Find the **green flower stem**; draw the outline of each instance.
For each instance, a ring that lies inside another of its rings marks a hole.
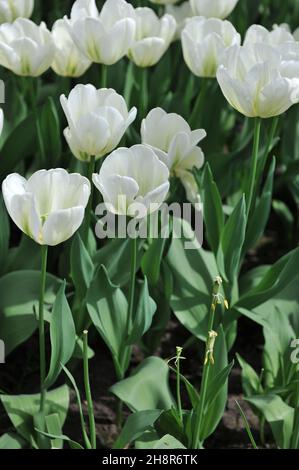
[[[91,216],[93,201],[94,188],[92,180],[92,176],[95,171],[95,156],[90,156],[90,159],[88,169],[88,178],[91,184],[91,192],[87,207],[86,208],[85,219],[83,227],[83,240],[85,244],[86,246],[88,242],[88,237],[90,224],[91,220]]]
[[[148,102],[149,98],[148,91],[148,70],[146,67],[141,69],[141,80],[140,101],[140,118],[141,120],[145,118],[148,110]]]
[[[39,308],[39,337],[40,359],[40,391],[41,389],[40,398],[40,412],[44,413],[45,409],[46,395],[46,389],[44,385],[46,376],[46,363],[45,340],[45,336],[44,313],[44,299],[46,283],[47,263],[48,246],[44,244],[41,248],[41,276],[40,285]]]
[[[256,181],[258,162],[259,144],[260,140],[261,120],[260,118],[255,118],[254,138],[253,147],[252,159],[251,166],[251,170],[249,180],[248,190],[246,192],[246,197],[247,219],[250,213],[252,204],[254,192],[256,185]]]
[[[201,81],[201,88],[196,100],[190,119],[189,124],[191,128],[192,129],[196,128],[196,129],[200,128],[202,120],[202,116],[204,105],[205,100],[208,87],[208,79],[204,77]]]
[[[101,66],[101,79],[100,84],[101,82],[101,88],[107,88],[108,82],[108,66],[103,64]]]
[[[34,114],[35,124],[39,149],[40,156],[41,160],[41,166],[45,165],[46,161],[46,156],[44,144],[43,140],[42,135],[41,127],[38,114],[37,88],[38,83],[36,78],[31,78],[31,76],[28,80],[28,101],[32,111]]]
[[[199,438],[203,420],[205,403],[206,401],[207,389],[209,380],[209,376],[211,364],[211,360],[205,361],[203,369],[203,373],[200,390],[200,397],[197,405],[195,411],[195,424],[193,436],[192,448],[195,449],[199,448],[200,446]],[[212,301],[210,309],[209,319],[208,326],[208,332],[213,331],[214,318],[216,307],[219,301],[218,296],[220,290],[221,282],[220,278],[216,278],[214,282]],[[207,338],[205,353],[205,359],[207,358],[209,343]]]
[[[84,384],[87,403],[88,409],[89,423],[90,433],[91,445],[92,449],[96,449],[96,431],[93,404],[91,393],[89,377],[88,351],[88,332],[86,329],[83,333],[83,357],[84,379]]]

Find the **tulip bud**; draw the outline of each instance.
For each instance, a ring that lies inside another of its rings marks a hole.
[[[194,167],[198,168],[202,167],[204,160],[204,155],[200,147],[197,146],[200,141],[206,137],[206,132],[202,129],[191,131],[189,124],[180,116],[174,113],[167,114],[162,108],[155,108],[149,112],[146,118],[142,121],[141,130],[142,143],[151,147],[160,159],[169,169],[170,175],[181,179],[186,191],[188,199],[193,202],[197,199],[197,185],[191,171]]]
[[[284,56],[278,47],[273,47],[266,44],[256,43],[240,47],[234,46],[228,49],[223,60],[223,65],[220,66],[217,73],[217,79],[224,95],[230,104],[245,116],[267,118],[279,115],[283,113],[295,103],[299,101],[299,80],[298,75],[293,77],[295,63],[289,62],[285,60]],[[292,43],[288,43],[287,47]]]
[[[207,18],[218,18],[223,19],[227,17],[233,10],[237,4],[238,0],[190,0],[191,7],[195,16],[203,16]]]
[[[0,26],[0,64],[5,67],[11,70],[18,75],[25,76],[31,76],[35,77],[39,76],[49,68],[53,60],[55,49],[51,34],[44,23],[37,25],[30,20],[23,18],[19,18],[11,24],[5,24]]]
[[[260,43],[272,45],[279,45],[286,42],[294,42],[295,40],[293,36],[289,30],[286,25],[279,25],[281,26],[274,25],[272,30],[270,32],[264,27],[260,25],[253,25],[248,28],[244,41],[244,45],[256,43]]]
[[[91,64],[91,62],[82,54],[73,41],[70,35],[67,24],[65,19],[60,19],[55,22],[52,29],[52,36],[56,47],[54,59],[52,64],[52,68],[58,75],[70,77],[78,77],[84,74]]]
[[[29,18],[32,14],[34,6],[34,0],[0,0],[0,24],[5,23],[11,23],[16,19],[20,17],[25,18]]]
[[[171,4],[166,6],[166,12],[174,17],[177,23],[177,27],[175,37],[175,39],[180,39],[181,35],[181,33],[187,22],[193,15],[189,1],[186,1],[179,5],[173,5]]]
[[[176,30],[176,21],[171,15],[166,14],[161,18],[158,17],[152,9],[145,7],[135,9],[136,15],[136,22],[137,26],[136,31],[135,40],[128,53],[129,58],[139,67],[149,67],[155,65],[161,58],[167,50],[174,37]]]
[[[136,26],[134,7],[124,0],[107,0],[99,14],[94,1],[87,3],[87,0],[77,0],[72,8],[71,19],[68,23],[69,30],[72,37],[77,46],[81,51],[90,61],[107,65],[111,65],[117,62],[126,55],[134,40]]]
[[[10,216],[16,225],[27,235],[39,244],[53,246],[61,243],[69,239],[78,229],[83,221],[85,208],[88,202],[90,194],[90,184],[87,178],[75,173],[70,175],[65,169],[54,169],[50,170],[41,170],[36,172],[27,180],[21,176],[15,173],[8,176],[4,181],[2,185],[2,189],[5,205]]]
[[[188,21],[182,32],[182,43],[184,59],[189,68],[196,76],[203,77],[215,77],[217,69],[224,51],[229,47],[235,44],[240,44],[241,40],[240,36],[237,32],[232,24],[228,21],[224,21],[214,18],[208,19],[201,17],[195,17]]]
[[[60,101],[67,119],[69,127],[65,129],[64,134],[71,150],[75,157],[83,161],[88,161],[94,155],[97,159],[112,151],[119,143],[128,127],[135,119],[137,112],[136,108],[132,108],[129,113],[123,97],[115,92],[113,89],[96,89],[92,84],[84,85],[79,84],[70,93],[68,99],[62,94]]]
[[[153,150],[143,145],[136,145],[130,148],[120,148],[116,150],[106,158],[102,165],[100,172],[93,175],[93,182],[102,195],[108,210],[113,213],[121,215],[135,216],[136,208],[135,202],[141,208],[144,216],[158,209],[165,199],[169,189],[169,172],[166,166],[159,159],[156,155]]]

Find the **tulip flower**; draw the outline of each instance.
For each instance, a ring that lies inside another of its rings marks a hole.
[[[166,165],[160,160],[152,149],[144,145],[135,145],[130,148],[120,148],[116,150],[107,157],[103,163],[99,173],[93,175],[93,182],[96,187],[101,193],[108,210],[114,214],[123,215],[134,216],[136,208],[133,203],[138,203],[144,209],[143,216],[158,209],[165,199],[169,189],[169,171]]]
[[[131,60],[139,67],[149,67],[155,65],[161,58],[167,50],[174,37],[176,30],[176,21],[171,15],[166,14],[161,18],[158,17],[152,9],[146,7],[136,8],[136,30],[135,41],[129,50],[128,55]]]
[[[197,16],[203,16],[207,18],[217,18],[224,19],[229,16],[235,7],[239,0],[190,0],[191,7],[194,15]]]
[[[69,32],[67,24],[65,19],[60,19],[55,22],[52,29],[52,36],[56,47],[54,59],[52,66],[53,70],[59,75],[69,77],[79,77],[84,74],[91,64],[91,63],[82,53],[75,44]]]
[[[4,181],[2,185],[2,190],[5,204],[10,216],[17,226],[27,235],[40,245],[44,245],[55,246],[69,239],[78,229],[83,222],[85,208],[88,202],[90,191],[90,183],[86,178],[78,174],[69,174],[65,169],[55,169],[53,170],[40,170],[33,174],[28,180],[17,174],[11,174]]]
[[[98,159],[112,151],[119,143],[128,127],[135,119],[137,112],[136,108],[132,108],[129,112],[122,96],[118,94],[112,89],[96,89],[92,84],[84,85],[79,84],[70,93],[68,99],[63,94],[60,99],[65,114],[68,122],[68,126],[64,132],[65,137],[74,156],[83,161],[89,161],[92,155]]]
[[[50,66],[53,60],[55,49],[51,34],[44,23],[37,25],[30,20],[23,18],[19,18],[11,24],[4,24],[0,26],[0,65],[11,70],[18,75],[36,77],[44,73]]]
[[[240,36],[230,22],[226,20],[224,21],[214,18],[207,19],[203,17],[195,17],[188,21],[182,32],[182,43],[184,59],[191,71],[198,77],[215,77],[217,69],[224,51],[229,47],[236,44],[239,45],[241,40]]]
[[[234,46],[227,51],[223,64],[219,68],[217,74],[217,79],[224,95],[231,105],[245,116],[267,118],[279,115],[283,113],[295,103],[298,102],[299,82],[299,78],[289,78],[290,69],[278,49],[265,44],[258,43],[240,47]]]
[[[293,32],[293,36],[296,42],[299,42],[299,27]]]
[[[189,124],[180,116],[174,113],[167,114],[162,108],[155,108],[149,112],[146,118],[142,121],[141,130],[142,143],[151,147],[163,163],[168,167],[171,176],[179,178],[182,182],[185,188],[188,199],[193,202],[197,199],[197,184],[191,172],[193,168],[201,168],[204,162],[204,155],[201,149],[197,144],[206,137],[206,132],[202,129],[191,131]]]
[[[29,18],[32,14],[34,6],[34,0],[0,0],[0,24],[5,23],[11,23],[19,17],[25,18]]]
[[[117,62],[126,55],[134,40],[136,25],[134,7],[124,0],[107,0],[99,14],[94,0],[77,0],[74,5],[71,14],[71,18],[68,22],[69,31],[74,41],[83,54],[92,62],[108,65],[111,65]]]
[[[69,174],[65,169],[53,169],[51,170],[41,170],[36,172],[27,180],[18,174],[11,174],[4,181],[2,185],[3,198],[8,212],[13,221],[19,228],[41,246],[41,272],[39,306],[39,334],[40,356],[40,413],[44,418],[47,389],[45,381],[46,375],[45,335],[44,318],[44,297],[46,281],[48,246],[55,246],[69,239],[78,229],[83,222],[85,208],[88,202],[90,194],[90,183],[86,178],[78,174]]]
[[[260,43],[272,45],[279,45],[288,42],[294,42],[295,40],[291,33],[288,29],[286,25],[279,25],[281,26],[274,25],[271,31],[268,30],[264,27],[260,25],[251,25],[247,31],[244,41],[244,45],[255,43]]]
[[[175,37],[175,39],[180,39],[182,30],[185,26],[188,19],[192,17],[193,15],[189,1],[186,1],[179,5],[173,5],[171,4],[166,6],[166,12],[174,17],[177,23],[177,27]]]

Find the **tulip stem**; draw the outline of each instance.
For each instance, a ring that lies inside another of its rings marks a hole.
[[[251,171],[249,181],[248,189],[246,195],[247,219],[250,213],[252,204],[254,191],[256,183],[257,170],[258,162],[259,146],[260,138],[261,122],[261,118],[256,118],[255,121],[254,134],[253,151],[252,156]]]
[[[145,118],[147,113],[148,107],[148,69],[145,67],[141,69],[141,79],[140,100],[140,111],[141,109],[140,115],[141,119]]]
[[[132,245],[131,246],[131,267],[130,278],[129,299],[128,307],[127,326],[127,334],[129,334],[129,330],[131,326],[133,319],[134,298],[135,294],[136,273],[137,263],[137,238],[133,238],[131,241]]]
[[[134,63],[130,61],[129,62],[127,68],[125,84],[124,91],[124,98],[129,109],[130,106],[131,96],[134,84]]]
[[[46,389],[44,385],[46,376],[46,364],[45,341],[45,337],[44,314],[44,298],[46,282],[47,262],[48,245],[43,245],[41,248],[41,275],[40,286],[39,309],[39,337],[40,359],[40,391],[41,389],[40,398],[40,412],[44,413],[45,408],[46,396]]]
[[[83,334],[83,357],[84,379],[84,384],[87,403],[89,420],[91,444],[92,449],[96,449],[96,430],[93,405],[89,377],[88,350],[88,331],[84,329]]]
[[[102,63],[101,70],[101,88],[107,88],[108,80],[108,66],[103,64]]]
[[[91,219],[91,214],[92,210],[93,200],[94,187],[92,181],[92,176],[95,171],[95,156],[90,156],[90,158],[88,170],[88,178],[91,184],[91,192],[86,211],[85,219],[83,227],[83,239],[86,246],[88,243],[88,238],[89,230]]]
[[[198,128],[200,128],[202,120],[201,117],[203,111],[204,103],[207,91],[208,85],[208,79],[206,78],[202,78],[201,83],[201,88],[192,111],[189,124],[190,124],[191,129]]]
[[[193,436],[192,449],[198,449],[201,445],[199,441],[200,437],[200,433],[202,426],[205,405],[211,365],[211,361],[208,357],[209,349],[209,337],[207,336],[205,352],[205,358],[204,362],[202,379],[200,389],[200,397],[197,405],[195,409],[195,424]],[[214,282],[213,291],[208,324],[208,333],[212,332],[214,323],[214,318],[216,307],[219,302],[219,294],[221,283],[221,279],[217,277]]]

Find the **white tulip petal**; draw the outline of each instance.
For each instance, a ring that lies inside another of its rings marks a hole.
[[[82,223],[84,218],[84,206],[79,206],[77,207],[72,207],[68,209],[64,209],[53,212],[48,216],[42,228],[42,243],[50,246],[54,246],[59,244],[67,240],[72,237],[74,233],[78,230]]]

